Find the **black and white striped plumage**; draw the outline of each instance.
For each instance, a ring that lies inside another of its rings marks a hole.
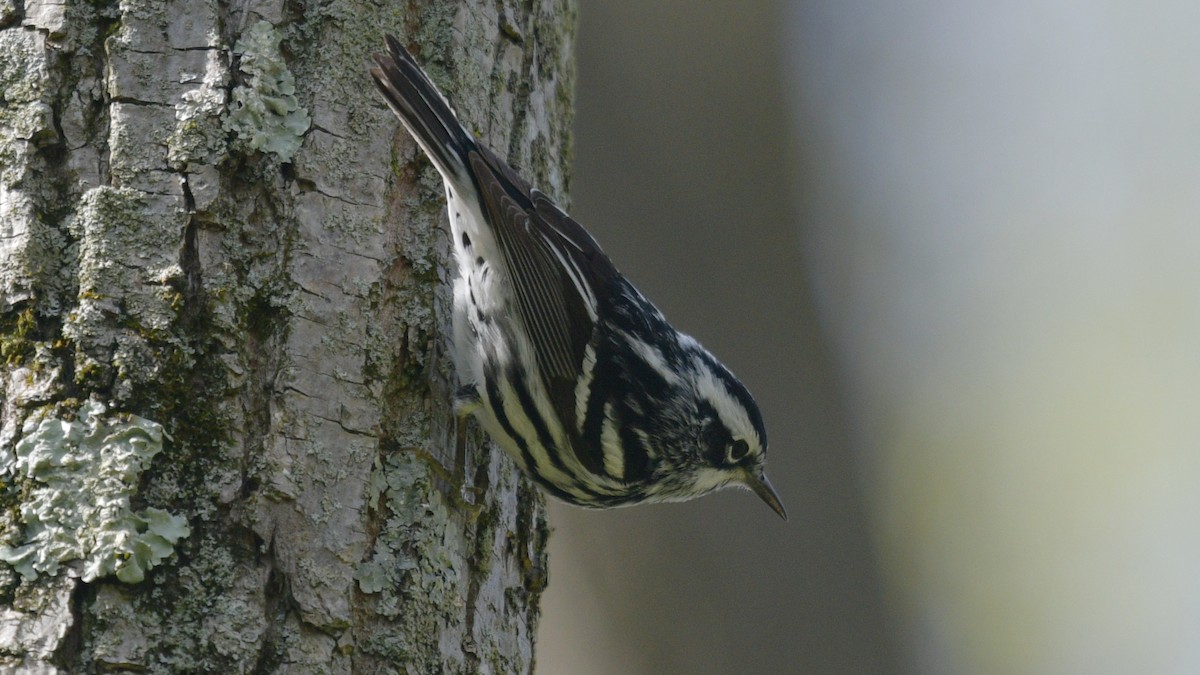
[[[374,56],[379,66],[371,71],[379,90],[444,178],[458,269],[454,298],[454,347],[461,386],[459,402],[541,487],[557,498],[585,507],[609,507],[645,502],[686,500],[732,484],[750,488],[785,519],[784,508],[763,473],[767,438],[759,409],[745,387],[696,341],[672,328],[658,311],[618,271],[586,231],[463,128],[448,103],[411,56],[392,36],[387,37],[388,53]]]

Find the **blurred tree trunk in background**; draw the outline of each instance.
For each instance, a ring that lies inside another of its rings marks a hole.
[[[4,367],[0,476],[0,671],[68,672],[104,670],[227,672],[528,671],[545,573],[543,502],[474,428],[456,423],[448,403],[453,380],[442,335],[449,301],[441,181],[376,95],[366,70],[387,29],[399,35],[455,100],[466,123],[541,185],[563,194],[573,95],[573,0],[525,3],[516,12],[493,0],[406,3],[125,1],[78,3],[0,0],[0,351]]]

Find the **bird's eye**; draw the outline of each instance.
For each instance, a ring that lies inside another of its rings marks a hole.
[[[728,447],[727,454],[727,459],[729,463],[737,463],[746,457],[749,452],[749,444],[743,439],[737,439]]]

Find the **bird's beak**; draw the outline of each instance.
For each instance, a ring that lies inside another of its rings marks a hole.
[[[758,496],[775,512],[786,521],[787,517],[786,510],[775,490],[765,475],[765,473],[759,473],[756,477],[753,473],[748,473],[744,484],[748,487]]]

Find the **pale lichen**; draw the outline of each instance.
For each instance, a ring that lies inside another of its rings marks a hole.
[[[176,129],[168,140],[168,160],[172,167],[181,170],[195,169],[199,170],[219,164],[226,155],[225,131],[219,118],[226,110],[228,70],[217,49],[207,51],[204,70],[203,74],[191,74],[187,84],[195,85],[181,94],[180,99],[175,105]]]
[[[240,70],[248,76],[247,82],[233,90],[232,109],[225,123],[226,128],[234,133],[252,150],[276,154],[282,161],[290,161],[297,150],[310,123],[309,114],[300,105],[295,93],[295,80],[280,50],[281,34],[267,21],[259,21],[248,29],[237,43],[234,50],[240,57]]]
[[[160,424],[134,415],[108,415],[104,404],[90,400],[81,405],[74,420],[33,416],[24,426],[22,440],[16,444],[15,456],[0,468],[0,474],[15,474],[31,482],[29,497],[20,506],[20,519],[24,527],[24,544],[0,547],[0,558],[27,579],[35,579],[39,573],[55,575],[63,562],[82,560],[81,577],[85,582],[113,574],[124,583],[140,583],[146,572],[172,553],[175,542],[190,533],[185,518],[152,507],[134,513],[130,499],[136,493],[140,476],[163,446],[164,433]]]

